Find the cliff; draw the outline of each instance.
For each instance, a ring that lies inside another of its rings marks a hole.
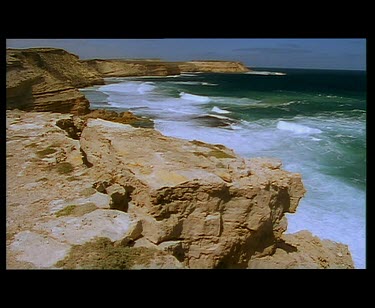
[[[115,77],[138,76],[160,76],[177,75],[184,72],[202,72],[225,73],[237,73],[250,71],[242,63],[231,61],[201,61],[179,62],[169,62],[154,60],[107,60],[93,59],[82,61],[96,70],[104,77]]]
[[[87,64],[90,67],[98,71],[101,76],[106,77],[116,77],[139,76],[159,76],[176,75],[180,74],[180,70],[178,66],[173,63],[151,60],[123,60],[119,59],[109,60],[91,59],[93,60],[86,60],[82,62]]]
[[[329,241],[321,241],[308,234],[282,235],[288,225],[284,213],[294,212],[305,191],[299,174],[284,171],[279,161],[265,158],[243,159],[222,145],[215,145],[166,137],[151,129],[138,128],[105,120],[79,117],[67,114],[26,112],[7,110],[7,268],[256,268],[352,268],[353,264],[347,246]]]
[[[77,88],[83,87],[95,84],[104,84],[102,77],[94,70],[84,63],[80,62],[78,57],[61,49],[51,48],[31,48],[29,49],[7,49],[6,60],[6,67],[7,71],[6,75],[7,105],[8,109],[17,108],[27,110],[44,111],[67,112],[78,114],[84,114],[89,112],[89,103],[82,93],[80,93]]]
[[[75,56],[61,49],[39,48],[40,49],[7,50],[7,109],[24,109],[31,112],[7,110],[6,136],[7,190],[6,218],[7,228],[7,268],[90,268],[100,269],[151,268],[354,268],[348,246],[330,241],[322,241],[305,231],[290,236],[283,234],[287,227],[286,213],[293,213],[305,192],[300,175],[282,170],[280,160],[265,158],[243,159],[224,146],[166,137],[154,130],[139,127],[152,127],[152,122],[127,112],[118,114],[111,111],[89,110],[89,103],[76,88],[103,83],[102,76],[133,76],[148,75],[161,76],[175,74],[181,71],[234,72],[246,69],[239,62],[201,61],[165,63],[153,60],[143,61],[101,60],[81,61]]]
[[[31,111],[52,111],[65,113],[84,114],[90,113],[89,102],[77,89],[97,84],[104,84],[103,77],[150,76],[160,76],[177,75],[183,72],[244,72],[249,70],[239,62],[222,61],[167,62],[156,60],[102,60],[96,59],[81,61],[76,55],[69,53],[64,50],[55,48],[31,48],[27,49],[7,49],[6,60],[6,66],[7,70],[6,77],[7,109],[16,108]]]
[[[251,70],[249,69],[240,62],[230,61],[207,61],[195,60],[197,61],[182,62],[178,65],[182,73],[183,72],[202,72],[223,73],[238,73],[247,72]]]

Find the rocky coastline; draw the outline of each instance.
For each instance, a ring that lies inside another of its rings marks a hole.
[[[98,269],[199,268],[354,268],[347,245],[317,238],[307,231],[283,235],[287,228],[285,213],[294,213],[305,191],[300,174],[284,171],[280,161],[273,158],[260,158],[244,159],[223,145],[208,144],[197,140],[189,141],[164,136],[152,128],[152,123],[127,112],[119,114],[101,110],[90,110],[89,103],[77,88],[104,83],[103,77],[152,75],[157,76],[193,71],[212,72],[238,72],[249,70],[238,62],[220,61],[199,61],[167,63],[153,60],[94,60],[82,61],[76,56],[60,49],[40,48],[23,50],[7,49],[7,113],[6,117],[7,209],[7,269]]]

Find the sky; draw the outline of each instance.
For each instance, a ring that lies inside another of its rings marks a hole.
[[[304,39],[207,39],[171,39],[166,39],[6,39],[6,48],[53,47],[62,48],[77,55],[82,59],[97,58],[158,58],[168,61],[211,60],[231,60],[240,61],[249,67],[301,68],[332,69],[366,70],[366,39],[357,38],[347,39],[314,38]]]

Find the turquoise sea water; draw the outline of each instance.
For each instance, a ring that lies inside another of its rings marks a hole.
[[[357,268],[365,268],[366,262],[366,71],[347,71],[256,68],[257,74],[214,74],[192,73],[166,77],[108,78],[105,85],[82,89],[94,108],[104,108],[116,110],[129,110],[138,115],[150,117],[155,120],[155,128],[165,135],[226,145],[245,157],[267,156],[281,158],[285,170],[301,173],[307,192],[295,214],[288,214],[288,233],[306,229],[317,236],[348,244]],[[275,74],[282,71],[285,75]]]

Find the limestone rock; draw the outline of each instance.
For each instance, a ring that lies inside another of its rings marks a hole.
[[[202,142],[191,142],[173,138],[166,138],[156,131],[143,129],[96,119],[89,119],[81,135],[81,145],[87,156],[88,161],[94,166],[89,171],[97,175],[107,175],[109,182],[133,188],[129,197],[133,205],[127,210],[142,219],[143,229],[142,234],[150,241],[158,245],[166,241],[180,240],[184,254],[185,264],[192,268],[247,266],[247,262],[252,256],[265,250],[271,251],[281,234],[286,228],[284,213],[294,211],[305,191],[299,175],[283,171],[278,161],[267,159],[243,160],[232,151],[220,145],[209,145]],[[218,162],[225,164],[230,183],[217,166]]]
[[[105,60],[97,59],[89,59],[91,60],[82,61],[96,70],[104,77],[114,77],[137,76],[160,76],[175,75],[180,74],[179,68],[175,63],[171,62],[167,62],[155,60],[134,60],[112,59]]]
[[[274,254],[260,258],[253,258],[248,264],[248,268],[281,269],[353,269],[354,265],[347,245],[342,244],[327,240],[321,240],[317,237],[313,236],[309,231],[300,231],[293,234],[286,234],[282,236],[280,241]]]
[[[97,237],[106,237],[113,241],[118,241],[123,239],[128,236],[131,236],[135,228],[138,224],[137,220],[132,219],[130,215],[121,211],[113,210],[99,209],[79,217],[73,217],[67,216],[41,223],[34,228],[37,230],[44,231],[48,231],[52,236],[70,244],[82,244],[91,240]]]
[[[98,110],[94,110],[87,114],[79,117],[82,121],[86,121],[90,118],[96,119],[97,118],[109,121],[114,122],[125,124],[129,124],[135,127],[153,128],[153,121],[149,119],[141,117],[136,116],[130,112],[122,112],[118,113],[114,111],[112,111],[101,109],[102,110],[96,109]],[[83,125],[81,131],[83,130]]]
[[[51,48],[31,48],[29,49],[7,49],[7,80],[6,84],[7,92],[7,108],[11,109],[15,108],[27,110],[60,112],[67,113],[84,114],[89,111],[89,103],[85,97],[76,89],[85,86],[104,83],[102,77],[94,70],[84,63],[79,62],[78,57],[61,49]]]
[[[245,66],[241,62],[231,61],[207,61],[197,60],[195,61],[183,62],[179,64],[179,69],[180,67],[181,72],[202,72],[223,73],[237,73],[251,71]]]
[[[299,174],[283,171],[279,160],[267,158],[244,159],[223,145],[214,145],[195,140],[189,141],[166,137],[154,130],[139,128],[100,119],[80,120],[69,114],[26,112],[15,110],[7,110],[6,126],[7,184],[6,222],[7,268],[52,268],[55,262],[65,257],[71,245],[88,243],[98,237],[107,237],[112,241],[111,245],[151,248],[156,252],[154,261],[138,266],[145,268],[352,268],[353,264],[347,246],[313,237],[310,233],[302,232],[295,235],[283,235],[287,227],[285,212],[294,212],[305,191]],[[72,139],[66,130],[55,124],[60,121],[78,128],[77,139]],[[121,211],[108,208],[117,204],[122,204]]]
[[[201,72],[224,73],[236,73],[249,71],[249,69],[239,62],[231,61],[200,61],[178,62],[167,62],[153,59],[135,60],[113,59],[109,60],[99,59],[91,59],[83,61],[96,70],[104,77],[114,77],[137,76],[160,76],[177,75],[183,72]]]
[[[31,263],[38,268],[47,268],[51,267],[58,261],[64,258],[70,249],[70,245],[56,240],[52,237],[29,231],[24,231],[17,234],[14,241],[10,246],[10,249],[17,252],[17,259],[20,261],[27,262]]]

